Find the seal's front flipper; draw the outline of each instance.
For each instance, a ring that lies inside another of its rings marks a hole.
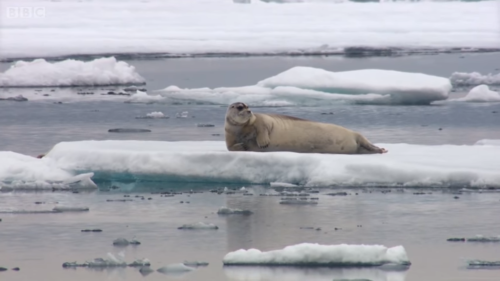
[[[229,150],[232,151],[246,151],[249,149],[242,143],[238,143],[233,145],[232,145]]]
[[[267,129],[263,128],[262,130],[258,130],[258,133],[256,138],[257,146],[262,149],[266,148],[268,147],[270,143],[269,132]]]

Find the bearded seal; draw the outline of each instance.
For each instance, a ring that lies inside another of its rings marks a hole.
[[[370,143],[365,137],[358,133],[337,125],[326,123],[322,123],[290,116],[275,114],[271,114],[253,113],[245,103],[239,102],[230,104],[227,110],[225,120],[225,140],[228,151],[240,151],[273,152],[284,151],[302,153],[345,154],[371,154],[384,153],[388,152],[386,149],[378,147]]]

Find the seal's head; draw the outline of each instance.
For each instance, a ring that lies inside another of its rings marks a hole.
[[[226,115],[226,117],[227,121],[233,125],[243,125],[247,123],[251,120],[252,116],[252,113],[248,106],[244,103],[240,102],[236,102],[229,105]]]

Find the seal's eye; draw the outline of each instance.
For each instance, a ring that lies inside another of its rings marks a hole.
[[[237,108],[240,112],[243,108],[243,106],[239,105],[241,106],[237,106]]]

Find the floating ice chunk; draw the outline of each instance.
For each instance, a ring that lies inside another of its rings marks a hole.
[[[500,261],[494,261],[476,260],[471,260],[467,262],[469,268],[500,268]]]
[[[145,80],[136,71],[134,67],[123,61],[118,61],[113,57],[96,59],[88,62],[71,59],[52,63],[42,59],[36,59],[30,62],[22,61],[18,61],[3,73],[0,73],[0,87],[24,87],[47,86],[92,86],[134,84],[144,84]]]
[[[297,200],[282,200],[278,203],[285,205],[317,205],[318,203],[317,201],[313,201]]]
[[[134,94],[129,97],[125,102],[126,103],[154,103],[159,102],[164,100],[164,97],[157,95],[148,95],[146,92],[142,91],[136,91],[138,92]]]
[[[183,263],[177,263],[173,264],[170,264],[166,266],[160,268],[156,271],[165,274],[174,274],[174,275],[186,273],[190,272],[195,270],[195,268],[187,266]]]
[[[216,230],[219,228],[215,224],[202,222],[196,222],[198,223],[186,224],[185,224],[180,227],[177,228],[180,229],[188,229],[192,230],[203,229],[212,229]]]
[[[147,129],[128,128],[116,128],[114,129],[109,129],[108,132],[113,133],[144,133],[151,132],[151,130]]]
[[[208,102],[218,104],[228,104],[238,101],[250,103],[256,106],[303,106],[332,104],[342,102],[365,104],[428,104],[433,101],[446,99],[452,87],[449,79],[425,74],[373,69],[369,69],[341,72],[332,72],[321,69],[308,67],[294,67],[275,76],[263,80],[252,86],[211,88],[182,89],[172,86],[157,92],[161,95],[173,99]]]
[[[497,92],[490,90],[488,86],[486,85],[480,85],[471,89],[468,94],[464,97],[463,98],[453,99],[450,101],[478,102],[500,102],[500,94]]]
[[[89,211],[89,208],[87,207],[70,207],[58,206],[53,208],[53,211],[58,212],[84,212]]]
[[[288,187],[286,188],[294,187],[298,187],[298,185],[288,183],[280,182],[271,182],[270,185],[272,187]]]
[[[188,118],[188,111],[184,111],[180,113],[178,113],[176,114],[176,118]]]
[[[165,115],[161,112],[159,111],[155,111],[150,113],[149,113],[144,116],[139,116],[135,118],[137,119],[167,119],[170,117]]]
[[[500,235],[498,236],[486,237],[482,235],[477,235],[476,237],[468,238],[467,237],[467,242],[500,242]]]
[[[334,155],[281,152],[258,153],[254,152],[228,152],[224,141],[180,141],[174,142],[152,141],[108,141],[82,141],[57,143],[43,159],[21,156],[30,159],[28,163],[20,162],[15,171],[10,171],[14,166],[3,158],[0,162],[0,179],[18,173],[17,179],[28,177],[43,180],[52,170],[32,176],[24,171],[29,169],[32,161],[43,161],[40,163],[52,163],[52,167],[57,171],[84,171],[94,172],[93,180],[151,180],[169,182],[189,181],[206,182],[267,184],[271,182],[294,182],[306,187],[321,186],[370,186],[374,185],[444,187],[500,187],[500,151],[496,146],[482,145],[425,145],[403,144],[375,144],[387,148],[391,153],[380,155]],[[62,176],[71,176],[69,172],[65,172]],[[244,174],[240,171],[252,171]]]
[[[233,209],[225,207],[221,207],[217,212],[217,214],[222,215],[238,214],[247,215],[253,214],[253,212],[249,210]]]
[[[500,146],[500,140],[498,139],[483,139],[478,141],[473,145],[485,145],[496,146]]]
[[[141,243],[135,239],[131,240],[130,241],[124,238],[118,238],[113,241],[113,245],[118,246],[138,245],[142,244]]]
[[[349,245],[345,244],[335,245],[324,245],[309,243],[304,243],[295,245],[288,246],[283,249],[264,252],[257,249],[252,249],[246,250],[242,249],[226,254],[223,259],[223,265],[248,265],[281,266],[285,265],[294,266],[341,266],[345,267],[356,266],[380,266],[386,264],[411,265],[405,250],[402,246],[398,246],[390,248],[380,245]]]
[[[60,167],[52,160],[47,158],[39,159],[29,156],[7,151],[0,151],[0,188],[5,189],[17,188],[20,189],[44,189],[55,188],[64,189],[68,188],[75,189],[93,189],[97,188],[90,178],[93,176],[93,173],[89,173],[77,175]]]
[[[309,67],[294,67],[277,75],[263,80],[257,83],[258,86],[270,88],[275,88],[281,86],[290,86],[298,88],[314,90],[328,93],[351,94],[355,95],[372,93],[386,95],[390,95],[393,103],[402,103],[407,104],[412,103],[425,104],[434,101],[447,99],[452,87],[449,79],[420,73],[414,73],[376,69],[368,69],[339,72],[332,72],[321,69]]]
[[[191,261],[184,261],[183,264],[189,267],[198,267],[207,266],[210,264],[207,262]]]
[[[456,86],[471,86],[484,84],[489,85],[500,85],[500,73],[496,74],[491,74],[483,75],[478,72],[464,73],[466,72],[454,72],[450,78],[452,84]]]
[[[22,95],[18,95],[18,96],[4,98],[0,98],[0,100],[13,101],[20,101],[20,102],[24,101],[28,101],[29,100]]]

